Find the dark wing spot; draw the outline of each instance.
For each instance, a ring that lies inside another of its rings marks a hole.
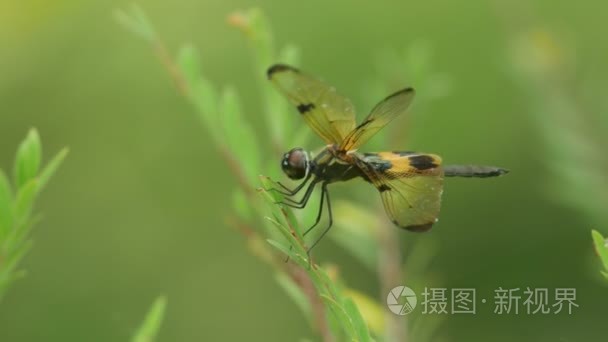
[[[381,192],[387,191],[392,189],[387,185],[385,184],[383,184],[378,187],[378,190]]]
[[[278,72],[288,71],[292,71],[298,73],[299,73],[299,70],[293,67],[283,64],[276,64],[272,66],[267,70],[267,75],[268,79],[271,79],[274,74]]]
[[[415,91],[412,87],[408,87],[403,89],[402,89],[388,96],[379,103],[381,103],[388,100],[401,94],[408,93],[414,93]]]
[[[417,156],[413,156],[409,157],[409,162],[411,166],[419,170],[426,170],[434,168],[438,166],[434,162],[434,158],[430,156],[426,155],[415,155]]]
[[[431,229],[433,225],[433,223],[427,223],[425,224],[415,225],[411,225],[403,228],[406,228],[404,229],[414,232],[425,232]]]
[[[302,114],[304,114],[310,111],[310,110],[315,108],[315,105],[312,103],[308,103],[310,104],[301,104],[297,106],[298,111]]]

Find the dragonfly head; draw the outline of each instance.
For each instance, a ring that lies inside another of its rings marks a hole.
[[[283,171],[290,179],[297,180],[301,179],[307,176],[309,171],[309,160],[308,153],[301,148],[292,148],[289,152],[285,153],[282,160],[281,165]]]

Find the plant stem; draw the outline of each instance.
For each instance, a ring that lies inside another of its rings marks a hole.
[[[289,273],[294,281],[299,285],[308,298],[311,305],[311,309],[313,314],[314,323],[321,337],[324,342],[333,342],[334,338],[327,323],[325,307],[318,294],[313,283],[305,270],[292,263],[290,269]]]
[[[403,280],[401,265],[401,255],[398,231],[392,227],[382,224],[377,231],[377,236],[379,248],[378,266],[381,295],[381,300],[384,300],[391,289],[402,284]],[[406,342],[408,329],[406,317],[387,313],[385,322],[385,341],[390,342]]]
[[[325,308],[310,278],[306,272],[293,264],[289,264],[288,272],[296,284],[298,284],[309,299],[318,331],[324,342],[333,342],[334,338],[327,324]],[[168,72],[181,95],[188,97],[190,91],[181,73],[162,42],[157,38],[153,45],[155,52],[163,65]],[[237,180],[241,188],[249,195],[253,195],[254,191],[247,181],[242,169],[225,147],[219,147],[220,154]],[[241,223],[235,224],[246,237],[250,237],[254,230]],[[290,229],[295,229],[290,226]]]

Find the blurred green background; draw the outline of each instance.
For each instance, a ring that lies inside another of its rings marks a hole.
[[[0,306],[0,341],[122,341],[130,337],[155,296],[166,293],[169,303],[160,341],[293,341],[311,334],[301,314],[276,283],[271,269],[250,255],[241,236],[224,222],[231,212],[233,181],[189,105],[178,95],[165,71],[147,45],[124,30],[113,18],[113,11],[131,3],[122,1],[5,1],[0,2],[0,165],[6,170],[11,165],[17,144],[32,125],[39,129],[47,157],[67,145],[71,153],[37,204],[44,217],[33,233],[35,245],[23,264],[29,275],[14,285]],[[515,40],[528,29],[552,32],[571,60],[566,92],[581,109],[580,121],[605,134],[593,120],[606,123],[607,103],[603,92],[608,76],[605,22],[608,5],[599,1],[537,1],[532,4],[494,1],[376,1],[357,5],[350,1],[311,1],[294,3],[270,1],[145,1],[140,3],[171,51],[186,41],[198,46],[207,77],[219,84],[234,84],[243,96],[245,109],[261,108],[245,40],[239,32],[226,24],[226,16],[235,10],[258,6],[270,18],[278,44],[295,43],[302,49],[304,69],[327,80],[352,98],[362,116],[371,105],[364,92],[366,81],[378,79],[376,64],[383,51],[402,50],[421,41],[433,50],[433,68],[450,80],[447,95],[427,103],[409,131],[411,146],[388,146],[387,150],[405,149],[439,153],[446,163],[496,164],[511,169],[510,176],[494,180],[447,179],[440,222],[428,235],[399,232],[403,240],[437,239],[439,248],[431,269],[443,280],[428,287],[476,287],[478,297],[491,300],[497,287],[577,288],[579,308],[571,315],[495,315],[491,303],[478,307],[478,315],[447,315],[439,328],[443,340],[456,341],[567,341],[600,340],[605,333],[608,290],[598,279],[598,268],[591,246],[590,229],[608,231],[606,216],[589,214],[583,204],[569,205],[555,194],[560,182],[548,183],[552,155],[540,127],[554,119],[534,114],[544,103],[529,88],[538,89],[513,63]],[[380,292],[374,277],[327,238],[314,250],[318,258],[335,260],[350,286],[372,294]],[[573,197],[588,198],[590,206],[601,207],[594,193],[565,186]],[[279,156],[269,152],[267,160],[277,160],[276,178],[280,179]]]

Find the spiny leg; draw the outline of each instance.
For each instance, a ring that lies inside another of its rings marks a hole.
[[[301,209],[305,207],[315,187],[318,182],[318,180],[313,180],[309,185],[309,186],[306,191],[306,192],[300,201],[295,201],[289,198],[284,198],[283,201],[278,202],[278,204],[282,204],[292,208]]]
[[[274,188],[270,189],[270,191],[274,191],[286,196],[293,196],[297,194],[305,185],[311,177],[312,174],[308,174],[304,180],[297,186],[293,189],[291,189],[284,185],[280,182],[276,182],[279,186],[283,188],[285,191],[281,191],[280,189]]]
[[[322,214],[325,195],[326,189],[326,183],[323,183],[320,201],[320,205],[317,217],[315,223],[303,233],[303,237],[307,235],[315,226],[317,226],[320,221]],[[284,262],[288,262],[289,258],[289,256],[288,256]],[[292,251],[294,246],[290,246],[290,251]],[[309,259],[310,261],[310,257],[308,254]]]
[[[302,236],[304,237],[317,226],[320,221],[322,215],[324,202],[326,189],[325,184],[323,184],[321,193],[319,210],[318,213],[315,223],[304,232]]]
[[[310,259],[310,253],[311,251],[317,244],[327,233],[330,229],[333,223],[333,218],[330,199],[329,197],[329,193],[327,189],[327,183],[323,183],[322,188],[322,193],[325,197],[326,203],[327,201],[327,206],[329,218],[329,223],[328,225],[319,238],[312,244],[310,248],[308,248],[307,253],[309,257],[309,261]],[[304,235],[314,227],[314,226],[310,228],[309,229]],[[317,225],[318,221],[314,224]],[[320,217],[320,213],[318,218],[319,219]]]

